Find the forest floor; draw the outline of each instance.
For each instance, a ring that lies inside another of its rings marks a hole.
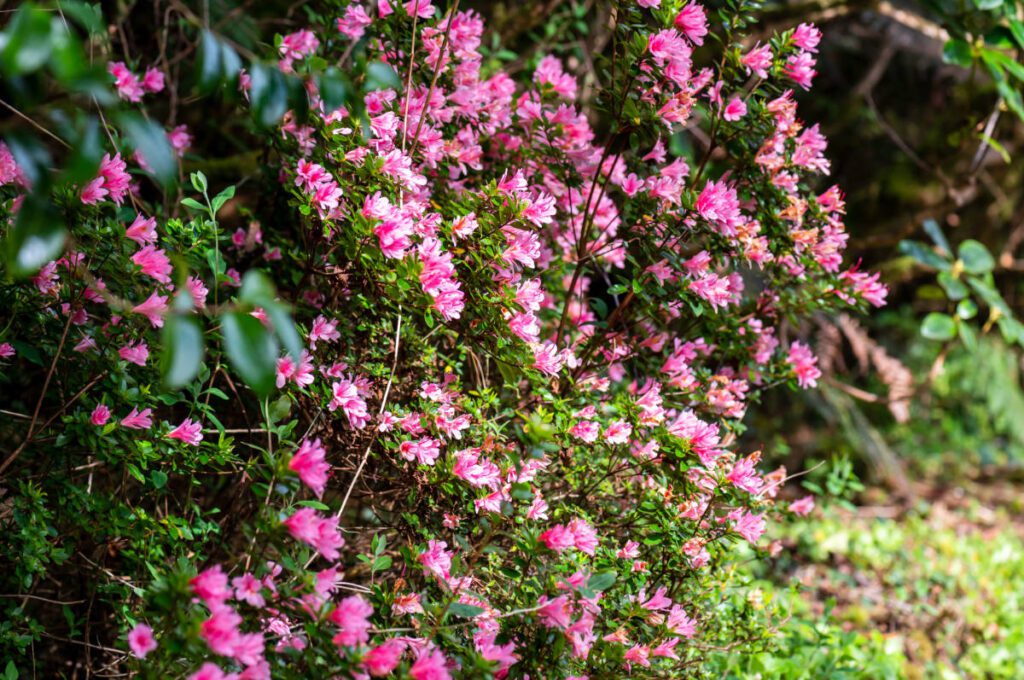
[[[766,604],[773,603],[783,612],[779,650],[730,660],[726,674],[735,677],[790,678],[1024,678],[1024,485],[998,480],[950,485],[915,484],[916,500],[871,499],[871,505],[836,505],[816,510],[812,516],[774,533],[782,548],[767,567],[751,574]]]

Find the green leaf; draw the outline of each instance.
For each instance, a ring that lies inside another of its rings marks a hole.
[[[211,202],[213,210],[216,215],[226,202],[235,196],[235,186],[231,185],[224,189],[213,198]]]
[[[995,260],[983,244],[973,239],[969,239],[964,241],[959,245],[958,252],[959,259],[963,264],[965,271],[974,275],[983,274],[992,271],[995,265]]]
[[[924,244],[917,241],[905,240],[899,243],[898,250],[903,254],[911,257],[918,262],[932,268],[940,270],[949,270],[951,266],[950,262]]]
[[[4,680],[18,680],[19,676],[19,672],[13,661],[8,661],[4,673]]]
[[[325,111],[332,112],[343,106],[347,103],[350,86],[346,77],[338,68],[332,66],[319,76],[318,85],[320,96],[324,104]]]
[[[191,382],[201,369],[204,355],[204,344],[202,331],[196,318],[179,314],[171,314],[166,318],[162,336],[162,345],[161,372],[164,384],[170,389],[176,389],[184,386]]]
[[[956,324],[953,318],[945,314],[932,312],[928,314],[925,318],[921,326],[921,335],[928,339],[938,341],[947,341],[953,339],[957,333]]]
[[[24,277],[34,275],[42,266],[55,259],[63,252],[66,234],[59,214],[46,195],[40,196],[34,193],[25,198],[18,213],[14,226],[5,243],[5,253],[8,270],[14,277]]]
[[[165,187],[174,183],[177,171],[177,161],[163,128],[155,122],[146,119],[134,112],[124,112],[117,117],[119,125],[134,147],[144,159],[156,179]]]
[[[191,185],[198,192],[205,195],[208,189],[208,181],[205,175],[202,171],[191,172],[189,176]]]
[[[232,311],[222,316],[222,328],[225,350],[231,364],[246,383],[261,397],[267,396],[274,390],[276,374],[276,361],[278,354],[278,346],[270,332],[255,318],[246,312]]]
[[[258,123],[264,127],[270,127],[274,125],[283,117],[289,106],[289,93],[285,77],[276,67],[257,63],[253,63],[250,68],[250,101]]]
[[[946,42],[943,48],[943,60],[947,63],[960,66],[965,68],[969,68],[973,62],[973,54],[971,45],[964,40],[960,39],[953,39]]]
[[[303,500],[296,503],[297,506],[305,507],[309,507],[318,510],[322,511],[326,511],[330,510],[329,506],[319,501],[313,500]]]
[[[448,608],[448,612],[453,615],[465,618],[471,618],[482,614],[485,610],[481,607],[459,602],[452,602]]]
[[[968,351],[973,352],[976,350],[978,345],[977,336],[974,330],[967,324],[958,324],[958,331],[960,340]]]
[[[969,289],[961,280],[954,278],[950,272],[944,271],[938,273],[937,278],[938,282],[945,292],[950,300],[956,301],[961,300],[969,294]]]
[[[150,480],[156,489],[163,489],[168,480],[168,474],[159,470],[153,470],[150,474]]]
[[[1008,24],[1010,31],[1018,45],[1020,49],[1024,49],[1024,23],[1017,19],[1013,18],[1008,18]]]
[[[201,33],[199,54],[196,77],[196,83],[200,92],[210,92],[220,85],[223,72],[222,67],[222,54],[221,43],[211,31],[204,29]]]
[[[603,592],[613,585],[617,577],[617,573],[613,570],[598,572],[591,576],[587,583],[587,588],[596,592]]]
[[[275,303],[276,291],[273,283],[267,275],[256,269],[249,271],[243,276],[239,298],[243,302],[256,306],[263,306]]]
[[[200,203],[195,199],[186,197],[181,200],[181,204],[191,209],[202,211],[206,211],[207,207]]]
[[[1004,0],[974,0],[974,4],[979,10],[986,11],[991,10],[997,8],[1001,6]]]
[[[63,14],[77,23],[91,35],[98,35],[104,32],[103,14],[99,3],[90,4],[79,0],[61,0],[60,8]]]
[[[960,319],[967,320],[974,318],[978,312],[978,306],[973,300],[965,299],[959,302],[957,306],[957,315]]]
[[[27,2],[19,8],[5,30],[0,36],[0,64],[3,68],[5,76],[21,75],[35,71],[45,64],[49,58],[52,48],[52,35],[56,19],[49,13],[39,8],[33,3]]]
[[[365,90],[395,89],[399,89],[402,84],[401,80],[396,72],[391,66],[380,61],[371,61],[366,68]]]
[[[72,137],[68,140],[72,149],[63,167],[60,182],[75,185],[84,185],[96,176],[104,151],[101,139],[99,121],[95,117],[89,116],[82,124],[81,128],[72,130]]]
[[[930,218],[923,221],[923,228],[926,233],[945,255],[952,256],[953,251],[940,226],[935,220]]]
[[[275,333],[291,357],[297,361],[300,360],[303,349],[303,344],[286,306],[279,303],[271,303],[264,307],[271,321]]]

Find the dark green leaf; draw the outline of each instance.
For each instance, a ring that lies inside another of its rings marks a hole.
[[[985,246],[981,243],[972,239],[964,240],[959,246],[958,251],[959,258],[967,272],[975,275],[987,273],[993,269],[995,265],[994,259]]]
[[[961,300],[969,294],[969,289],[962,281],[953,277],[950,272],[943,271],[938,274],[937,280],[944,290],[950,300],[956,301]]]
[[[265,127],[271,127],[283,117],[289,106],[289,94],[284,75],[276,67],[255,63],[250,68],[251,87],[250,92],[250,101],[258,123]]]
[[[175,181],[177,170],[177,161],[163,128],[154,122],[146,119],[134,112],[125,112],[118,116],[117,120],[121,128],[134,147],[144,159],[155,177],[162,185],[167,186]]]
[[[66,233],[59,214],[49,200],[48,196],[35,193],[25,198],[19,211],[13,228],[5,243],[6,260],[9,272],[16,277],[32,276],[45,264],[57,258],[63,251]]]
[[[942,270],[949,270],[952,264],[945,259],[926,245],[916,241],[905,240],[900,242],[898,248],[900,252],[911,257],[920,263],[932,268]]]
[[[453,615],[465,618],[471,618],[482,614],[485,610],[481,607],[475,606],[460,602],[452,602],[448,608],[448,612]]]
[[[320,97],[323,101],[325,111],[332,112],[346,104],[350,87],[346,77],[338,68],[331,66],[318,79]]]
[[[391,66],[380,61],[371,61],[366,68],[366,79],[365,90],[394,89],[399,89],[402,84],[401,79]]]
[[[245,312],[233,311],[222,316],[222,329],[226,353],[232,365],[245,382],[261,397],[269,395],[274,388],[276,373],[276,361],[278,354],[278,347],[272,335],[256,318]]]
[[[596,592],[603,592],[613,585],[617,578],[617,574],[614,570],[609,570],[596,573],[587,581],[587,588]]]
[[[197,375],[202,365],[204,353],[204,344],[202,331],[197,320],[193,317],[180,314],[171,314],[166,318],[162,336],[163,349],[161,363],[161,370],[164,383],[169,389],[176,389],[185,386]]]
[[[162,489],[166,484],[168,480],[168,474],[159,470],[155,470],[150,473],[150,480],[156,489]]]
[[[211,31],[204,29],[201,33],[199,55],[196,74],[196,83],[199,90],[204,93],[210,92],[220,85],[223,73],[222,65],[222,47],[220,42]]]
[[[934,219],[926,219],[923,224],[923,228],[926,233],[945,255],[952,256],[953,251],[940,226]]]
[[[0,37],[0,64],[7,75],[19,75],[37,70],[48,60],[52,49],[52,35],[55,21],[49,13],[37,7],[34,3],[29,2],[21,5]]]
[[[928,339],[938,341],[948,341],[955,337],[957,332],[956,324],[953,318],[945,314],[932,312],[928,314],[923,321],[921,328],[921,332],[922,336]]]
[[[970,44],[963,40],[959,39],[953,39],[946,42],[943,48],[943,60],[947,63],[957,65],[966,68],[970,67],[973,61],[973,54]]]

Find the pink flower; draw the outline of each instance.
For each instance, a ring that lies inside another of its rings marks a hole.
[[[741,58],[741,62],[746,68],[748,73],[752,73],[763,79],[768,77],[768,70],[772,64],[772,54],[770,45],[765,45],[761,46],[759,43]]]
[[[697,3],[690,3],[684,6],[675,19],[675,26],[681,32],[692,42],[697,45],[703,45],[703,38],[708,34],[706,14],[703,6]]]
[[[145,93],[145,90],[136,75],[130,71],[126,65],[122,62],[110,62],[107,67],[107,71],[115,78],[115,84],[118,94],[121,99],[135,103],[139,102]]]
[[[573,519],[568,526],[568,530],[572,533],[574,545],[577,549],[586,554],[590,555],[594,555],[598,543],[598,539],[596,531],[592,526],[582,519]]]
[[[447,581],[450,576],[452,553],[447,550],[447,543],[443,541],[428,540],[428,548],[417,557],[418,561],[423,565],[425,570],[442,580]]]
[[[738,96],[732,98],[726,105],[723,111],[723,118],[727,121],[733,122],[741,119],[747,112],[747,108],[745,102]]]
[[[298,510],[285,520],[283,524],[289,531],[293,537],[313,547],[326,559],[330,561],[336,561],[340,556],[339,550],[345,543],[338,530],[338,517],[324,518],[311,508],[304,508]]]
[[[755,514],[749,511],[744,511],[734,518],[734,527],[735,531],[752,544],[756,544],[759,539],[766,529],[766,525],[763,514]]]
[[[196,446],[203,440],[202,428],[201,423],[192,421],[190,418],[186,418],[183,422],[166,435],[167,438],[176,439],[190,445]]]
[[[247,603],[254,607],[261,608],[265,607],[265,600],[261,592],[263,583],[253,575],[249,573],[246,573],[231,580],[236,599]]]
[[[314,321],[308,336],[308,340],[311,348],[315,349],[317,342],[327,342],[332,343],[338,340],[341,336],[337,329],[337,321],[327,319],[324,315],[318,315]]]
[[[792,39],[793,43],[802,50],[815,53],[818,51],[817,47],[820,42],[822,35],[820,31],[813,24],[805,23],[801,23],[795,30]]]
[[[155,218],[144,218],[141,214],[137,214],[136,218],[126,230],[126,237],[134,241],[140,245],[155,243],[157,239]]]
[[[329,617],[332,623],[339,627],[339,631],[333,639],[334,643],[341,646],[353,646],[366,643],[369,639],[369,632],[371,625],[369,618],[373,613],[373,607],[357,594],[340,601]]]
[[[9,343],[5,342],[0,344],[0,358],[9,358],[15,355],[15,351],[14,347]]]
[[[321,440],[318,438],[311,441],[307,439],[302,441],[298,450],[292,457],[288,465],[289,469],[297,473],[302,482],[311,488],[318,498],[322,497],[330,471],[330,466],[325,460],[326,452],[321,444]]]
[[[568,628],[571,622],[572,612],[572,608],[570,600],[567,595],[562,595],[554,599],[549,600],[548,596],[541,596],[538,600],[538,608],[537,613],[541,620],[542,625],[551,628],[556,628],[564,630]]]
[[[164,251],[152,245],[146,245],[138,251],[132,257],[132,262],[141,268],[142,273],[164,284],[170,283],[170,278],[169,274],[174,270]]]
[[[622,444],[627,443],[632,432],[632,427],[630,424],[620,420],[609,424],[605,432],[605,440],[611,444]]]
[[[191,146],[194,138],[189,133],[186,125],[178,125],[167,135],[169,142],[179,158],[184,156],[186,152]]]
[[[194,276],[190,276],[186,282],[186,287],[193,300],[195,307],[202,310],[206,305],[206,301],[209,291],[202,280]]]
[[[238,680],[238,675],[234,673],[227,674],[215,664],[211,662],[206,662],[201,666],[199,670],[189,676],[188,680]]]
[[[575,538],[572,531],[563,525],[557,524],[539,535],[539,539],[548,549],[561,552],[575,546]]]
[[[337,19],[336,25],[339,32],[354,40],[358,40],[365,34],[365,28],[372,24],[372,20],[361,5],[357,4],[347,6],[344,16]]]
[[[147,408],[140,412],[134,407],[129,414],[121,421],[121,426],[131,429],[148,429],[152,426],[151,409]]]
[[[141,82],[142,87],[149,93],[158,93],[164,89],[165,81],[164,73],[153,67],[151,67],[146,70]]]
[[[352,380],[344,379],[332,384],[333,399],[328,403],[328,409],[333,412],[339,408],[343,410],[351,426],[356,429],[364,428],[370,419],[365,402],[359,393],[358,389]]]
[[[810,89],[813,78],[818,74],[814,69],[815,63],[815,59],[811,53],[807,52],[802,52],[797,55],[789,57],[783,69],[784,73],[801,87],[805,90]]]
[[[370,676],[377,677],[387,676],[396,668],[400,661],[404,648],[403,644],[395,640],[390,640],[369,650],[363,657],[362,664]]]
[[[96,426],[103,426],[108,422],[111,414],[110,410],[105,404],[98,404],[91,413],[90,420],[91,423]]]
[[[232,591],[228,585],[228,577],[223,571],[220,565],[214,565],[201,572],[190,580],[190,584],[195,595],[209,607],[224,602],[232,596]]]
[[[799,386],[804,388],[817,386],[817,379],[821,377],[822,373],[817,367],[817,358],[809,347],[795,340],[791,345],[787,359],[797,378]]]
[[[676,634],[689,639],[693,637],[696,633],[696,624],[694,620],[689,617],[683,607],[677,604],[672,606],[666,620],[666,627]]]
[[[141,366],[145,366],[149,353],[148,347],[144,341],[139,341],[121,347],[118,351],[119,356],[126,361]]]
[[[409,670],[410,677],[414,680],[451,680],[451,676],[447,668],[447,662],[442,652],[438,650],[423,650]],[[419,2],[429,1],[427,0],[413,0]]]
[[[97,203],[108,196],[117,205],[121,205],[129,189],[130,181],[130,176],[126,171],[126,164],[117,153],[112,159],[109,154],[105,154],[101,162],[98,176],[87,185],[81,194],[81,200],[83,204],[89,205]]]
[[[807,495],[793,502],[788,506],[788,510],[799,516],[804,516],[810,513],[815,507],[814,495]]]
[[[152,629],[147,625],[139,623],[128,634],[128,643],[133,655],[140,659],[144,659],[148,653],[157,648],[157,643],[153,635]]]
[[[163,327],[163,316],[167,310],[167,303],[168,297],[160,295],[155,290],[145,301],[135,306],[132,310],[135,313],[143,315],[147,317],[153,327]]]

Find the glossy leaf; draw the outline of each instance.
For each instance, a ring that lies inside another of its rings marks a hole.
[[[928,339],[938,341],[947,341],[952,339],[956,336],[957,332],[956,324],[953,318],[945,314],[932,312],[928,314],[923,321],[921,328],[921,332],[922,336]]]
[[[137,151],[144,158],[154,177],[166,187],[175,181],[177,170],[177,161],[164,130],[160,125],[133,112],[125,112],[118,117],[118,123]]]
[[[171,314],[166,318],[162,336],[163,349],[161,363],[162,380],[169,389],[176,389],[188,384],[200,371],[204,354],[204,344],[202,331],[197,320],[193,317],[180,314]]]
[[[30,194],[23,202],[11,231],[5,242],[5,253],[8,270],[14,277],[23,277],[33,275],[44,265],[60,256],[64,248],[66,233],[59,214],[45,195]]]
[[[995,266],[995,260],[983,244],[973,239],[967,239],[959,245],[958,252],[959,259],[963,264],[965,271],[972,274],[983,274],[992,271]]]
[[[268,396],[274,388],[276,375],[276,361],[278,354],[278,346],[271,334],[258,319],[245,312],[231,311],[221,317],[225,351],[233,367],[250,388],[260,397]]]

